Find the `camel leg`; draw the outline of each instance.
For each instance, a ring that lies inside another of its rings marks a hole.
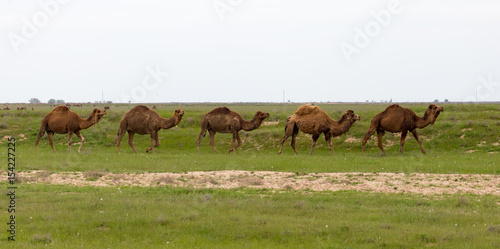
[[[233,132],[233,137],[232,144],[233,148],[229,150],[229,153],[232,152],[235,154],[236,154],[236,148],[238,148],[241,144],[241,140],[237,131],[235,132]],[[237,140],[237,144],[235,147],[235,143]]]
[[[133,138],[135,133],[130,131],[128,131],[129,137],[129,145],[131,146],[135,153],[137,153],[137,151],[133,144]]]
[[[210,140],[210,144],[215,151],[216,152],[218,153],[217,149],[215,148],[214,137],[216,133],[215,131],[211,130],[209,130]]]
[[[310,152],[310,155],[312,155],[313,151],[313,149],[317,141],[320,136],[320,133],[314,133],[312,137],[313,141]]]
[[[326,134],[325,132],[325,139],[330,147],[331,150],[334,155],[335,153],[332,143],[331,138],[332,137],[331,133],[327,132]]]
[[[417,133],[416,129],[414,129],[411,131],[413,135],[419,144],[419,145],[421,149],[422,153],[426,154],[426,152],[423,148],[421,140],[419,137],[418,133]]]
[[[298,134],[298,129],[297,129],[294,127],[292,135],[291,147],[292,147],[296,155],[297,154],[298,156],[298,153],[296,149],[296,138]]]
[[[383,154],[384,155],[385,155],[385,151],[384,151],[382,143],[383,139],[382,139],[385,133],[385,131],[381,130],[377,130],[378,140],[378,147],[382,150]]]
[[[374,134],[375,130],[369,129],[369,130],[365,135],[362,141],[362,152],[363,154],[365,150],[365,146],[370,137]]]
[[[121,140],[126,131],[127,130],[122,130],[120,129],[117,135],[117,142],[116,142],[118,150],[118,153],[120,153],[120,146]]]
[[[71,131],[69,131],[68,134],[69,138],[68,139],[68,151],[71,151],[72,139],[73,132]]]
[[[403,148],[407,134],[408,131],[407,130],[403,130],[401,135],[400,148],[400,153],[403,153]]]
[[[199,154],[199,149],[202,138],[205,137],[208,125],[208,122],[207,122],[203,120],[202,121],[201,128],[200,132],[199,137],[196,143],[197,145],[197,150]]]
[[[204,132],[203,128],[200,132],[198,140],[196,142],[197,146],[197,150],[199,154],[199,152],[200,145],[202,138],[203,136],[204,138],[206,131],[206,129]]]
[[[286,141],[289,136],[289,135],[285,133],[284,137],[281,139],[280,144],[280,148],[278,152],[278,154],[281,154],[282,152],[283,145],[285,141]]]
[[[156,137],[158,133],[157,131],[153,131],[152,133],[151,131],[151,147],[148,147],[146,150],[146,152],[149,152],[151,149],[153,154],[154,154],[154,148],[156,147],[155,144]]]
[[[81,135],[80,131],[76,131],[75,133],[81,140],[81,142],[78,152],[81,152],[82,147],[85,141],[85,138]]]
[[[278,154],[281,154],[282,152],[283,145],[285,141],[286,141],[289,136],[293,135],[294,123],[288,123],[287,121],[287,125],[285,127],[285,133],[283,137],[280,141],[280,148],[278,152]]]
[[[52,147],[53,151],[57,151],[56,150],[53,143],[53,138],[54,132],[47,132],[47,133],[49,140],[49,145]]]

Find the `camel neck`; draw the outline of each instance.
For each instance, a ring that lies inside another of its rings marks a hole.
[[[162,122],[160,123],[162,124],[161,127],[163,129],[168,129],[173,127],[177,125],[178,123],[176,117],[172,116],[174,117],[166,118],[161,118]]]
[[[246,131],[251,131],[258,128],[261,125],[262,121],[255,118],[254,117],[251,121],[247,121],[243,119],[241,119],[242,129]]]
[[[332,120],[331,119],[331,123],[334,125],[331,125],[331,132],[333,136],[338,136],[348,132],[354,122],[352,120],[348,120],[343,117],[341,117],[338,121]]]
[[[88,119],[84,119],[80,117],[80,126],[79,124],[80,129],[86,129],[90,127],[94,124],[96,123],[95,117],[96,116],[91,114]]]
[[[426,127],[427,126],[431,123],[428,116],[426,115],[423,116],[425,117],[417,117],[417,121],[416,124],[417,128],[421,129]]]

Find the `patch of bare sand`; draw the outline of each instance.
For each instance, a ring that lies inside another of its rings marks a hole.
[[[386,173],[321,173],[299,174],[284,172],[262,171],[210,171],[206,172],[198,171],[182,173],[123,173],[119,174],[107,173],[102,173],[103,176],[90,178],[85,176],[84,172],[68,172],[52,173],[44,171],[33,171],[29,172],[18,172],[16,177],[20,180],[20,184],[43,183],[59,185],[90,186],[104,187],[109,186],[133,186],[150,187],[167,185],[179,187],[194,188],[221,188],[225,189],[244,188],[251,188],[285,190],[330,191],[353,190],[368,192],[401,193],[432,195],[463,193],[481,195],[487,194],[500,196],[500,179],[499,175],[464,174]],[[3,171],[0,175],[0,180],[7,181],[7,172]]]

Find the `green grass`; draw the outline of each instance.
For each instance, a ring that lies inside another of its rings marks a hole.
[[[17,241],[11,244],[19,248],[42,247],[46,244],[59,248],[127,248],[172,246],[176,248],[339,248],[405,248],[422,247],[451,248],[498,248],[500,227],[498,198],[490,196],[452,195],[433,197],[415,195],[373,194],[350,191],[328,192],[305,192],[240,189],[236,190],[203,189],[199,190],[162,187],[149,188],[133,187],[77,187],[35,184],[21,185],[18,190]],[[0,243],[7,245],[3,235]]]
[[[411,194],[364,193],[351,191],[326,192],[258,190],[248,189],[189,189],[162,187],[79,187],[21,183],[17,192],[17,242],[7,244],[21,248],[43,247],[47,244],[57,248],[82,247],[136,248],[145,246],[187,248],[418,248],[426,247],[447,248],[498,248],[500,244],[499,196],[451,195],[424,196]],[[216,134],[216,146],[221,153],[216,154],[209,145],[208,137],[203,139],[200,153],[195,152],[201,117],[220,104],[156,104],[162,117],[170,117],[176,108],[185,109],[185,115],[178,127],[160,131],[160,145],[154,154],[144,153],[150,142],[149,136],[135,136],[135,145],[139,152],[135,154],[127,143],[127,135],[122,141],[121,154],[117,153],[115,139],[120,119],[133,105],[113,105],[102,121],[81,133],[87,140],[81,153],[76,152],[79,145],[74,144],[72,152],[67,152],[67,135],[55,135],[56,153],[51,150],[46,136],[41,139],[38,152],[34,152],[34,143],[41,119],[53,108],[46,105],[36,105],[34,111],[0,111],[0,157],[7,158],[7,135],[17,138],[16,151],[17,171],[44,170],[51,172],[82,171],[88,180],[95,180],[104,172],[123,173],[240,170],[256,171],[260,170],[304,173],[327,172],[376,172],[490,174],[499,175],[499,153],[500,104],[444,104],[444,111],[434,125],[418,131],[428,154],[422,154],[417,143],[410,135],[407,139],[403,155],[399,154],[399,136],[387,133],[383,140],[387,155],[380,157],[375,135],[368,143],[366,154],[361,154],[361,140],[374,116],[385,109],[386,104],[318,104],[337,120],[348,108],[353,110],[362,117],[347,134],[333,140],[336,154],[332,155],[323,138],[319,140],[312,156],[308,154],[311,143],[310,135],[300,134],[297,143],[299,155],[295,155],[287,141],[281,155],[277,154],[286,118],[298,108],[299,104],[227,104],[230,109],[240,112],[244,118],[250,119],[257,110],[271,113],[270,121],[279,121],[276,125],[263,126],[254,131],[239,133],[244,142],[235,155],[227,153],[231,142],[231,134]],[[402,104],[422,115],[428,104]],[[71,108],[85,118],[91,111],[92,105]],[[0,245],[6,244],[7,233],[4,228],[0,238]],[[0,204],[6,208],[6,198],[1,198]],[[0,165],[1,170],[7,170],[7,162]],[[1,182],[0,188],[6,189],[6,182]],[[0,222],[8,222],[5,213]]]
[[[159,149],[157,153],[153,155],[144,152],[136,154],[129,148],[121,154],[117,153],[115,147],[98,150],[94,148],[89,148],[80,153],[74,151],[68,152],[63,148],[55,152],[49,151],[32,152],[32,148],[19,147],[18,154],[19,171],[29,170],[68,171],[84,171],[99,170],[116,173],[131,172],[174,172],[197,171],[236,170],[301,172],[309,173],[326,172],[399,172],[410,173],[414,172],[431,173],[498,174],[500,170],[498,163],[500,157],[496,154],[457,154],[453,152],[436,153],[432,152],[426,155],[422,155],[419,150],[407,152],[401,155],[397,152],[392,153],[382,157],[375,153],[363,155],[359,152],[344,152],[340,151],[333,155],[327,149],[317,152],[313,156],[306,154],[295,155],[290,151],[281,155],[277,155],[276,150],[266,151],[256,151],[252,150],[240,151],[236,155],[225,153],[217,154],[207,148],[199,154],[194,151],[170,151],[166,152]]]
[[[230,108],[241,113],[247,119],[251,119],[256,110],[262,110],[271,113],[269,121],[279,121],[276,125],[263,126],[251,132],[240,131],[243,142],[236,155],[228,155],[227,151],[231,146],[231,135],[218,133],[215,138],[217,147],[220,153],[216,154],[209,145],[208,137],[203,138],[200,155],[196,151],[196,141],[198,137],[201,117],[207,112],[222,104],[166,104],[156,105],[161,115],[169,118],[175,108],[183,108],[186,114],[178,127],[160,131],[160,144],[155,155],[145,153],[145,149],[150,145],[150,137],[136,135],[134,141],[139,153],[135,154],[127,143],[128,134],[122,140],[121,148],[122,154],[118,155],[115,143],[120,118],[134,105],[113,105],[101,122],[82,132],[87,141],[83,147],[82,153],[77,153],[78,144],[74,144],[72,153],[67,151],[67,135],[54,135],[57,152],[52,152],[46,135],[41,139],[38,152],[34,152],[34,143],[41,119],[53,108],[46,105],[35,106],[35,110],[21,111],[13,110],[1,112],[0,127],[0,141],[6,143],[5,135],[17,137],[17,156],[21,164],[18,170],[85,171],[97,169],[114,172],[217,170],[268,170],[314,172],[398,172],[471,173],[498,174],[500,168],[497,162],[500,158],[499,133],[500,125],[499,104],[443,104],[445,111],[440,116],[435,124],[418,131],[422,138],[427,155],[421,154],[417,143],[413,137],[408,136],[402,156],[399,152],[399,135],[388,133],[384,138],[384,145],[387,153],[386,157],[380,157],[376,136],[372,136],[367,145],[366,154],[361,154],[361,140],[369,126],[372,116],[385,109],[386,105],[376,104],[321,104],[319,105],[337,120],[345,110],[352,109],[361,116],[361,121],[357,122],[347,134],[333,140],[336,155],[332,155],[324,139],[320,138],[312,156],[308,155],[311,143],[310,135],[300,133],[297,140],[297,147],[300,154],[296,156],[290,146],[290,139],[285,143],[282,155],[277,155],[280,140],[283,135],[286,118],[296,110],[299,104],[227,104]],[[75,107],[71,108],[84,117],[90,113],[93,105],[86,105],[82,108]],[[425,111],[427,104],[402,104],[413,109],[420,115]],[[0,150],[0,156],[6,157],[6,150]],[[0,165],[0,168],[5,170],[6,165]],[[76,135],[72,141],[78,142]]]

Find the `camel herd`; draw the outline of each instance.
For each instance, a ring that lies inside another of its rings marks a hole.
[[[280,148],[278,154],[282,153],[283,145],[288,137],[292,137],[291,146],[296,154],[298,154],[295,146],[296,138],[299,131],[312,135],[313,142],[310,151],[311,155],[318,139],[322,133],[332,152],[335,153],[332,143],[331,138],[339,136],[347,132],[356,121],[360,120],[360,116],[356,114],[351,110],[346,111],[339,120],[333,120],[327,113],[317,106],[301,105],[295,113],[287,118],[284,135],[280,142]],[[426,110],[423,117],[419,117],[410,109],[394,104],[388,107],[374,117],[368,130],[362,141],[362,152],[368,140],[376,131],[378,136],[378,146],[385,155],[382,143],[382,138],[386,131],[391,132],[401,132],[400,153],[402,153],[405,139],[408,131],[412,133],[421,148],[422,153],[426,153],[422,146],[422,143],[416,131],[417,128],[421,129],[435,122],[440,112],[444,111],[442,107],[431,104]],[[129,144],[136,154],[136,149],[133,144],[133,138],[136,133],[141,135],[150,134],[151,138],[151,147],[146,148],[146,152],[153,151],[159,146],[158,133],[160,129],[167,129],[179,125],[185,112],[181,109],[175,110],[171,118],[162,118],[155,110],[143,105],[138,105],[125,113],[120,122],[116,143],[119,154],[121,140],[126,131],[129,135]],[[270,117],[269,113],[258,111],[250,121],[244,120],[241,115],[224,107],[218,107],[204,115],[201,121],[201,128],[199,136],[196,142],[198,153],[202,138],[209,132],[211,146],[217,152],[214,141],[215,132],[232,134],[232,148],[228,151],[235,153],[242,142],[238,134],[240,130],[250,131],[259,128],[265,118]],[[57,106],[43,118],[35,143],[35,151],[41,137],[47,132],[50,145],[54,151],[53,134],[69,134],[68,150],[71,150],[72,137],[74,133],[82,140],[78,151],[81,151],[85,138],[81,135],[80,130],[88,128],[100,121],[109,107],[102,110],[95,108],[87,119],[81,117],[66,106]]]

